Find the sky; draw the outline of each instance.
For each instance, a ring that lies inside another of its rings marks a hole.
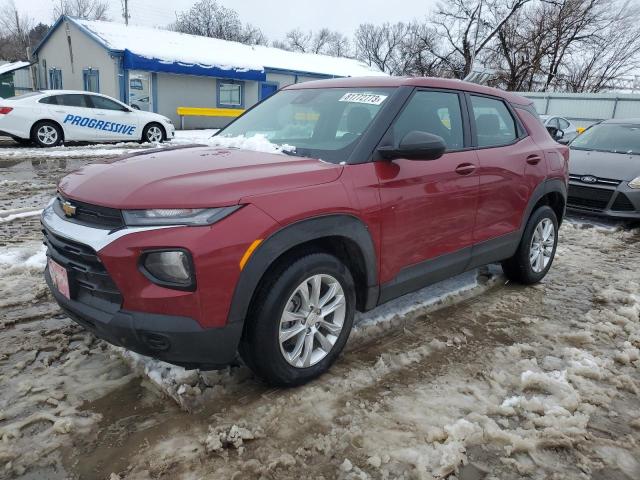
[[[436,0],[363,0],[322,0],[318,1],[298,0],[218,0],[225,6],[236,10],[244,22],[251,23],[260,28],[270,40],[283,38],[287,31],[297,27],[306,30],[326,27],[350,35],[360,23],[376,23],[404,21],[425,17],[437,4]],[[189,8],[196,0],[129,0],[131,23],[146,26],[164,26],[175,20],[175,13]],[[48,24],[52,23],[54,0],[14,0],[19,9],[38,21]],[[109,13],[111,20],[122,22],[121,0],[108,0],[111,6]],[[0,0],[1,6],[10,0]]]

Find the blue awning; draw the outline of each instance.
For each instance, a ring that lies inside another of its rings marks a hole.
[[[203,76],[241,80],[266,81],[266,74],[264,70],[237,69],[225,69],[215,66],[195,64],[190,64],[145,57],[134,53],[127,49],[124,52],[124,68],[158,72]]]

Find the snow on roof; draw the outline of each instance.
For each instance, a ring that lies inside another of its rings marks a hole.
[[[7,63],[0,65],[0,75],[7,73],[24,68],[30,65],[30,63],[25,61],[18,61],[11,63]]]
[[[121,51],[128,50],[136,55],[168,62],[176,62],[199,65],[209,65],[228,70],[263,70],[267,68],[345,77],[350,76],[367,76],[386,75],[357,60],[305,53],[291,52],[272,47],[246,45],[234,42],[158,29],[135,26],[127,26],[119,23],[70,19],[86,29],[110,49]]]

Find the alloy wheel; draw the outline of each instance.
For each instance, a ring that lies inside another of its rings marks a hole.
[[[530,247],[529,259],[532,268],[535,273],[540,273],[548,266],[552,258],[555,241],[555,228],[552,220],[548,218],[543,218],[538,224],[534,230]]]
[[[49,125],[43,125],[37,130],[36,134],[39,141],[44,145],[48,146],[53,145],[57,142],[58,138],[58,134],[57,130],[53,127]]]
[[[315,365],[323,359],[330,353],[339,337],[343,327],[346,313],[346,303],[344,291],[338,280],[327,274],[318,274],[309,278],[300,284],[288,300],[280,320],[279,331],[280,350],[285,360],[291,365],[297,368],[305,368]]]
[[[154,143],[158,143],[162,141],[163,135],[161,130],[160,127],[154,126],[152,126],[148,129],[147,134],[147,138],[149,142]]]

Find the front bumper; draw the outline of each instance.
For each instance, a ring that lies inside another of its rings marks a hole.
[[[242,331],[242,322],[232,323],[220,328],[202,328],[193,318],[119,310],[113,313],[107,312],[77,301],[67,299],[54,287],[47,267],[45,274],[46,282],[55,299],[62,309],[70,318],[102,339],[110,343],[144,355],[187,368],[214,369],[224,367],[236,361],[236,350]]]
[[[611,185],[601,184],[591,185],[572,180],[569,184],[569,194],[567,202],[567,208],[573,211],[581,212],[595,215],[628,220],[640,220],[640,190],[630,188],[626,182],[622,182],[617,185]]]

